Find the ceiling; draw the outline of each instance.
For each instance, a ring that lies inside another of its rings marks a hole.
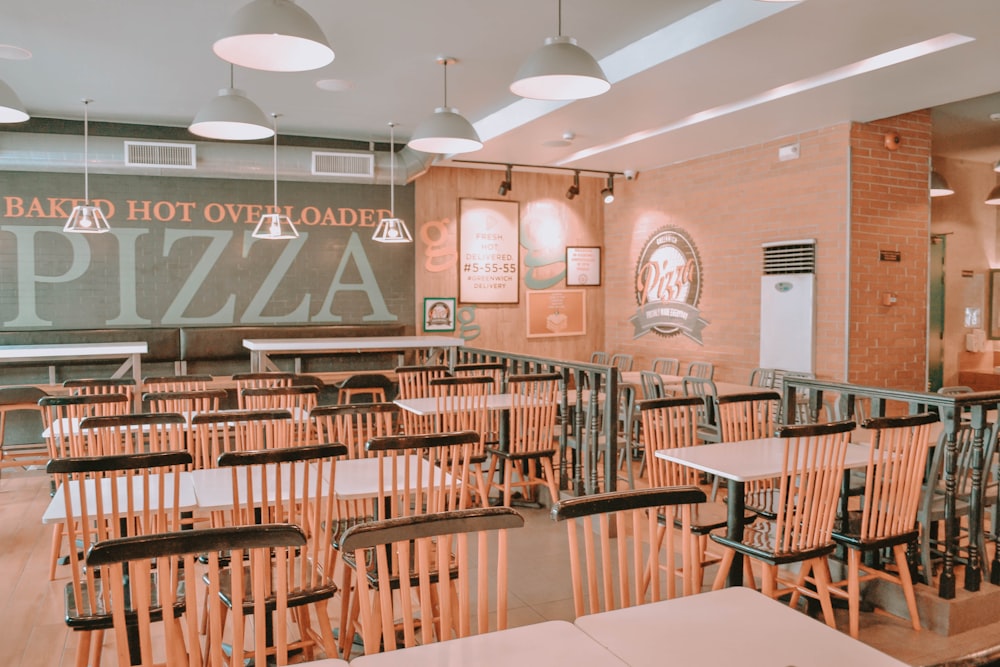
[[[807,0],[800,2],[763,2],[759,0],[567,0],[562,6],[562,33],[574,37],[601,62],[613,85],[606,95],[565,104],[518,99],[507,88],[521,62],[558,29],[555,0],[506,0],[502,3],[461,0],[298,0],[324,30],[337,58],[323,69],[300,73],[275,73],[236,68],[233,79],[266,113],[281,113],[281,134],[385,142],[395,121],[397,142],[405,142],[418,122],[443,102],[443,70],[434,59],[447,55],[460,61],[448,69],[448,102],[474,123],[486,147],[456,158],[613,171],[644,170],[845,121],[868,121],[935,106],[935,153],[990,162],[1000,156],[1000,123],[988,118],[1000,105],[993,93],[1000,89],[1000,3],[995,0]],[[0,59],[0,73],[35,118],[81,119],[83,97],[92,98],[91,120],[185,128],[202,105],[230,83],[230,66],[213,55],[210,44],[228,16],[246,0],[5,0],[0,11],[0,43],[30,50],[31,59]],[[926,50],[932,45],[941,49],[894,65],[876,59],[878,55]],[[318,80],[343,81],[340,92],[320,90]],[[854,75],[867,62],[874,70]]]

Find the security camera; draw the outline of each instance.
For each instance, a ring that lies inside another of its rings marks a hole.
[[[637,172],[634,170],[624,170],[624,176],[627,181],[635,180],[637,176]]]

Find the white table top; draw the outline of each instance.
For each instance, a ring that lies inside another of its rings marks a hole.
[[[781,473],[786,439],[778,438],[766,438],[762,439],[705,444],[697,446],[655,451],[657,457],[674,462],[725,478],[742,482],[770,478]],[[845,459],[845,469],[865,467],[868,461],[869,448],[867,444],[848,443]]]
[[[462,338],[441,336],[392,336],[388,337],[356,337],[244,339],[242,344],[246,349],[257,352],[313,352],[364,350],[392,350],[422,348],[461,347],[465,342]]]
[[[905,667],[904,663],[822,623],[748,588],[736,587],[603,613],[583,616],[576,620],[577,626],[632,667],[660,667],[664,665],[718,667],[737,665],[741,667],[841,667],[845,665],[863,665],[867,667]]]
[[[437,405],[437,399],[433,397],[424,397],[426,398],[402,399],[396,399],[394,402],[403,409],[420,416],[426,416],[438,414]],[[511,408],[513,403],[513,394],[488,394],[486,398],[486,408],[489,410],[507,410]]]
[[[207,510],[227,510],[232,508],[234,504],[232,489],[232,467],[194,470],[190,472],[198,507]],[[293,498],[290,481],[290,465],[281,465],[283,484],[283,501]],[[269,495],[268,500],[274,503],[276,489],[275,466],[267,466]],[[247,501],[246,473],[241,470],[238,479],[238,488],[239,500],[242,505]],[[253,470],[252,490],[254,498],[260,498],[262,483],[259,472],[260,468],[256,465]],[[294,464],[301,470],[296,476],[295,497],[302,497],[303,473],[300,468],[306,463],[300,462]],[[318,480],[314,465],[313,474],[309,476],[309,486],[310,496],[314,497]]]
[[[69,492],[73,501],[72,509],[74,518],[80,518],[79,482],[73,481],[66,485],[61,485],[56,491],[42,517],[42,523],[54,523],[66,521],[65,492]],[[190,472],[181,472],[180,477],[179,500],[180,510],[190,510],[196,508],[198,504],[193,482]],[[96,484],[94,479],[85,480],[84,489],[88,507],[92,512],[96,507]],[[143,509],[142,479],[135,477],[133,481],[133,492],[136,499],[135,509]],[[105,507],[111,507],[111,479],[101,479],[101,491]],[[173,496],[173,473],[168,473],[165,482],[165,496],[169,501]],[[126,491],[126,478],[118,478],[117,495],[124,498]],[[157,483],[158,475],[152,475],[150,479],[151,489]],[[158,504],[154,504],[150,509],[156,509]]]
[[[380,491],[379,476],[379,459],[373,457],[362,459],[347,459],[338,461],[335,486],[336,497],[340,500],[357,500],[377,497]],[[415,476],[417,467],[416,456],[411,456],[406,459],[396,458],[397,474],[402,477],[404,470],[404,461],[409,463],[411,475]],[[386,471],[383,480],[388,486],[381,490],[391,492],[391,459],[387,457],[381,460],[382,465]],[[429,467],[424,464],[422,478],[425,485],[428,481]],[[450,483],[450,475],[445,477],[446,483]]]
[[[27,345],[8,345],[0,346],[0,360],[18,361],[25,360],[45,360],[53,358],[64,358],[87,357],[95,358],[128,356],[138,354],[144,354],[148,352],[148,344],[144,342],[111,342],[109,343],[78,343]]]
[[[624,667],[624,663],[572,624],[565,621],[550,621],[520,627],[359,657],[350,662],[352,666],[363,667],[523,667],[530,665],[589,667]],[[659,666],[664,664],[664,652],[661,647]]]

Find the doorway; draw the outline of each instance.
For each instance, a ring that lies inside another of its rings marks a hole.
[[[944,371],[944,334],[945,312],[945,255],[946,239],[944,235],[932,234],[930,248],[928,323],[928,362],[927,385],[928,391],[936,391],[943,385]]]

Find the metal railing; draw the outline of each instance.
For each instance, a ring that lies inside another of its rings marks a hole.
[[[824,407],[824,395],[828,398],[835,396],[840,418],[857,418],[860,424],[865,418],[896,414],[936,411],[941,419],[945,436],[943,442],[947,448],[944,461],[944,549],[943,567],[939,580],[939,597],[952,600],[956,594],[955,565],[959,550],[959,530],[964,516],[968,535],[964,588],[971,592],[980,591],[983,575],[986,570],[985,555],[978,552],[979,537],[984,531],[983,486],[989,481],[982,476],[995,462],[984,462],[984,437],[988,432],[988,412],[1000,409],[1000,391],[984,392],[951,395],[870,387],[788,376],[783,385],[784,415],[796,415],[795,406],[803,395],[808,395],[808,416],[814,422]],[[967,513],[959,516],[956,506],[956,432],[964,420],[973,431],[971,477]],[[995,550],[989,569],[989,582],[1000,586],[1000,552]],[[1000,532],[994,525],[992,538],[996,546],[1000,546]],[[998,496],[995,516],[1000,516],[1000,498]]]

